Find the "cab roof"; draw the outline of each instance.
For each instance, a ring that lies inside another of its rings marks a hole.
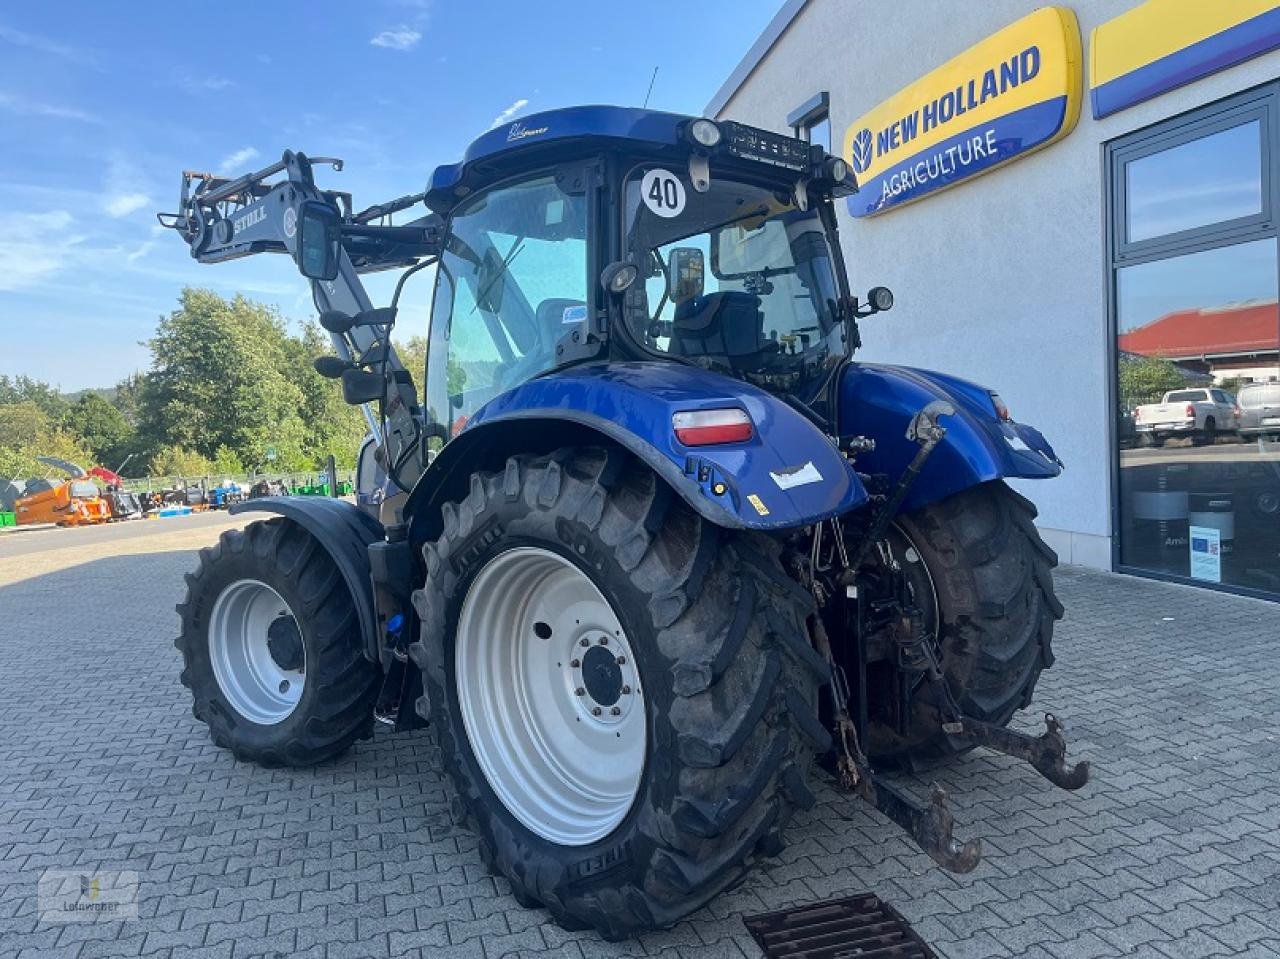
[[[628,142],[638,146],[672,147],[681,144],[681,131],[694,117],[660,111],[604,105],[583,105],[541,112],[498,126],[471,142],[460,163],[441,165],[434,170],[428,184],[428,196],[445,197],[459,185],[477,165],[483,165],[485,161],[500,161],[508,156],[536,148],[541,152],[555,144],[586,139],[608,139]]]

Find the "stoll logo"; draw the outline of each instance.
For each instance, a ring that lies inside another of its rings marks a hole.
[[[851,159],[854,172],[860,174],[864,172],[870,167],[873,157],[873,136],[870,128],[863,128],[855,137],[853,141]]]
[[[522,122],[516,122],[511,125],[506,138],[508,142],[516,141],[531,137],[540,135],[547,132],[549,128],[545,126],[534,128],[526,128]]]

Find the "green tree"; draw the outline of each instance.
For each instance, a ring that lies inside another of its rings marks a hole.
[[[1162,357],[1127,354],[1120,358],[1118,374],[1120,399],[1123,405],[1130,406],[1157,400],[1166,392],[1186,385],[1186,377],[1173,362]]]
[[[304,425],[303,448],[307,461],[306,468],[319,468],[330,453],[334,455],[340,469],[348,469],[354,466],[360,443],[366,429],[363,417],[358,408],[345,403],[338,381],[326,379],[314,371],[313,359],[331,351],[327,335],[315,323],[305,323],[298,334],[287,336],[284,342],[286,364],[283,371],[303,397],[299,412]]]
[[[5,405],[31,402],[38,406],[52,421],[60,421],[70,405],[58,389],[45,382],[21,375],[14,377],[0,374],[0,403]]]
[[[96,462],[114,469],[128,456],[128,448],[133,437],[133,430],[121,411],[96,392],[86,392],[71,406],[66,418],[67,427],[81,438]]]
[[[303,469],[311,466],[305,451],[306,428],[300,413],[305,397],[287,373],[290,360],[284,323],[276,310],[238,296],[229,301],[208,290],[187,289],[181,295],[179,309],[161,318],[155,336],[148,342],[153,354],[152,368],[141,390],[140,429],[164,446],[191,451],[208,460],[224,447],[232,451],[241,463],[249,467],[266,465],[268,447],[276,449],[278,469]]]
[[[174,446],[165,446],[156,451],[151,460],[151,474],[155,476],[180,476],[190,478],[197,478],[213,474],[215,470],[214,465],[209,459],[190,449]]]
[[[39,435],[49,432],[53,426],[51,419],[47,413],[31,400],[0,404],[0,447],[14,448],[27,446],[34,442]]]

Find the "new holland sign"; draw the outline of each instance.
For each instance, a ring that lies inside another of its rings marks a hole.
[[[1280,46],[1280,1],[1263,0],[1148,0],[1135,8],[1094,29],[1090,46],[1091,99],[1094,117],[1099,119]]]
[[[1073,130],[1079,116],[1082,86],[1082,58],[1079,28],[1073,11],[1060,7],[1045,7],[1006,27],[886,100],[852,124],[845,135],[844,153],[856,174],[861,190],[847,201],[854,217],[874,215],[976,176],[1055,141]]]

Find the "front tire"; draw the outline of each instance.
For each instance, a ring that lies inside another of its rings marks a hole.
[[[312,765],[342,755],[356,739],[372,737],[373,709],[381,677],[380,669],[363,656],[354,602],[334,562],[316,540],[299,525],[279,517],[224,532],[215,546],[200,550],[200,567],[187,577],[187,597],[178,607],[182,633],[175,642],[185,661],[180,681],[192,691],[194,716],[208,725],[212,742],[233,752],[237,759],[271,767]]]
[[[544,906],[566,928],[594,927],[611,940],[671,925],[744,877],[759,856],[777,853],[792,810],[814,803],[806,779],[815,753],[829,749],[830,738],[816,716],[817,690],[826,670],[807,638],[813,600],[785,575],[769,537],[721,531],[689,509],[657,476],[619,449],[582,449],[508,460],[504,472],[472,475],[467,498],[442,508],[443,533],[424,550],[427,579],[414,598],[423,629],[409,652],[425,677],[419,713],[431,719],[458,810],[476,829],[485,863],[508,878],[521,904]],[[589,664],[576,651],[596,653],[604,636],[626,661],[593,690],[580,678]],[[505,628],[493,618],[471,619],[487,606],[508,611],[513,622],[477,657],[476,637]],[[622,683],[635,686],[621,718],[611,716]],[[605,743],[593,749],[577,736],[586,727]],[[495,759],[545,767],[497,770]],[[507,678],[491,679],[500,663],[511,672]],[[529,656],[539,657],[532,673],[523,666]]]
[[[903,562],[918,565],[916,581],[928,584],[917,591],[930,594],[923,603],[941,655],[942,668],[963,714],[1002,726],[1008,723],[1016,711],[1029,705],[1040,674],[1054,662],[1051,643],[1054,624],[1064,613],[1054,591],[1052,572],[1058,557],[1040,538],[1033,521],[1037,513],[1034,504],[1000,481],[971,488],[901,518],[897,523],[910,543]],[[959,752],[942,729],[938,709],[923,696],[918,696],[904,735],[883,714],[873,711],[868,732],[870,756],[885,766],[925,767]]]

